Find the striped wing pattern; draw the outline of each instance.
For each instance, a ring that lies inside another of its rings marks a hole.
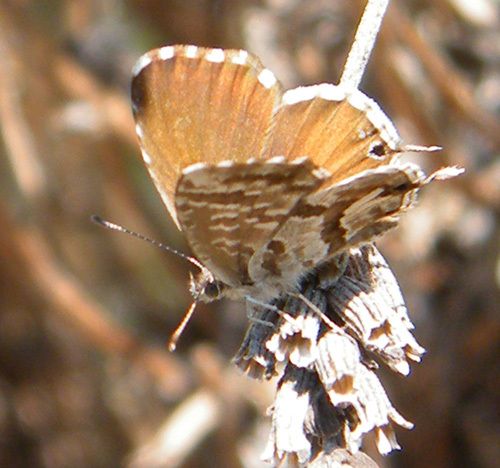
[[[356,176],[324,189],[318,190],[303,196],[274,235],[250,260],[249,270],[252,278],[257,284],[280,281],[283,288],[292,286],[302,274],[317,266],[323,261],[333,257],[350,248],[365,244],[397,225],[401,213],[414,203],[416,192],[427,180],[417,165],[407,164],[403,166],[385,166],[371,170],[367,170]],[[278,241],[288,247],[277,253],[273,247]],[[265,258],[272,258],[272,268],[263,268]]]
[[[321,185],[328,174],[316,169],[310,161],[303,159],[290,163],[281,158],[274,158],[265,162],[254,161],[249,163],[200,167],[185,171],[178,183],[175,200],[176,207],[180,221],[193,249],[198,255],[200,260],[223,282],[233,287],[254,284],[254,280],[249,274],[248,265],[255,252],[265,244],[288,218],[296,205],[306,194],[313,192]],[[271,243],[269,249],[279,249],[279,245]],[[263,258],[262,268],[269,268]]]

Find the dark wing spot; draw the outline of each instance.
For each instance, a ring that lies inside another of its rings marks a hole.
[[[274,254],[279,255],[283,254],[285,251],[285,246],[283,242],[277,240],[273,240],[268,243],[267,248],[269,250],[273,252]]]
[[[412,183],[408,181],[400,184],[392,188],[392,192],[397,193],[404,193],[409,191],[414,188]]]
[[[262,264],[262,268],[266,270],[272,274],[274,276],[281,276],[282,272],[278,265],[274,256],[269,256],[265,255]]]
[[[324,205],[313,205],[306,203],[299,203],[294,209],[293,214],[294,216],[301,217],[305,218],[318,216],[323,215],[326,209]]]
[[[386,155],[385,147],[383,143],[376,143],[371,147],[369,151],[371,155],[377,157],[377,158],[381,158]]]

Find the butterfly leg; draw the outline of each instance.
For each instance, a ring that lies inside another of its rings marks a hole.
[[[248,295],[244,297],[250,304],[254,305],[276,314],[276,315],[281,317],[285,320],[289,322],[293,321],[292,317],[284,311],[275,306],[271,304],[260,301]],[[259,313],[257,308],[247,308],[247,316],[249,320],[254,323],[259,323],[263,325],[275,328],[275,323],[270,321],[264,320],[255,316]]]

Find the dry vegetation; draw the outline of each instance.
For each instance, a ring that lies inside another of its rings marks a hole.
[[[130,67],[144,51],[160,45],[178,43],[245,48],[258,54],[287,86],[337,81],[363,4],[350,0],[241,0],[53,1],[45,2],[5,0],[0,4],[0,190],[0,466],[65,467],[153,466],[154,457],[161,456],[168,466],[199,467],[257,467],[269,423],[263,415],[272,398],[273,386],[242,377],[230,362],[247,325],[241,305],[227,302],[199,310],[174,355],[166,352],[165,341],[189,302],[187,283],[189,265],[134,239],[101,230],[88,220],[94,212],[186,251],[181,235],[170,221],[139,158],[128,98]],[[428,169],[455,163],[468,169],[463,177],[425,189],[418,208],[407,214],[400,228],[378,244],[398,276],[416,326],[416,335],[429,353],[408,379],[382,376],[394,403],[417,428],[397,433],[404,451],[381,460],[369,439],[365,450],[382,466],[448,467],[457,466],[493,467],[499,458],[494,402],[498,387],[499,291],[500,125],[496,117],[500,103],[498,4],[493,0],[454,0],[392,1],[362,89],[378,101],[395,122],[407,143],[443,145],[445,151],[418,157]],[[165,453],[160,437],[179,443]]]

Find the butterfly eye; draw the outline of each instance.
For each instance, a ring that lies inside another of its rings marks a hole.
[[[213,282],[207,283],[203,291],[206,297],[210,299],[216,299],[221,295],[222,291],[222,285],[220,282],[214,281]]]

